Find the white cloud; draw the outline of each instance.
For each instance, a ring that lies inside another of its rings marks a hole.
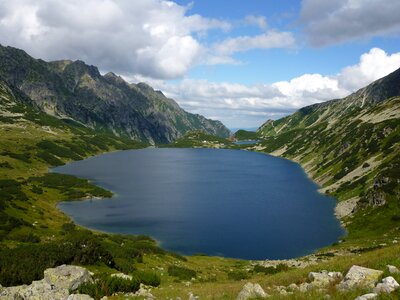
[[[108,70],[131,76],[135,74],[156,78],[171,79],[183,77],[196,64],[238,64],[232,54],[257,48],[262,49],[289,47],[293,45],[294,39],[291,33],[271,30],[257,36],[243,36],[224,40],[219,44],[209,48],[205,43],[204,37],[212,30],[219,30],[226,34],[232,27],[232,23],[223,20],[203,17],[197,14],[190,14],[190,6],[181,6],[172,1],[156,0],[133,1],[129,0],[87,0],[83,1],[75,0],[65,1],[43,0],[39,1],[31,0],[0,0],[0,43],[24,49],[33,56],[47,60],[68,59],[79,59],[97,66],[102,70]],[[247,16],[240,26],[254,25],[264,30],[268,27],[264,16]]]
[[[244,23],[248,25],[255,25],[259,27],[259,28],[263,30],[267,29],[268,26],[266,18],[263,16],[261,16],[249,15],[245,17]]]
[[[305,74],[287,81],[282,81],[269,84],[246,85],[224,82],[220,83],[210,82],[206,80],[194,80],[186,79],[176,83],[168,83],[164,81],[158,81],[150,80],[149,84],[161,90],[168,96],[176,100],[184,108],[192,112],[198,113],[221,120],[225,124],[230,127],[257,127],[269,118],[276,119],[284,116],[302,107],[316,103],[343,97],[394,71],[400,67],[400,53],[388,54],[380,48],[374,48],[362,55],[358,64],[344,68],[337,74],[330,75],[312,74]],[[139,80],[146,81],[145,77]]]
[[[400,20],[399,16],[400,6],[400,1],[396,0],[334,0],[302,0],[301,15],[300,21],[305,27],[305,31],[312,45],[317,46],[323,46],[345,42],[360,39],[366,39],[377,36],[397,35],[400,34]]]
[[[356,90],[394,71],[400,67],[400,52],[389,55],[383,50],[379,48],[372,48],[369,52],[362,55],[359,64],[347,67],[343,69],[337,78],[340,84],[345,90],[352,91]]]
[[[255,36],[241,36],[227,39],[218,44],[214,45],[215,52],[221,55],[228,55],[232,54],[236,52],[244,52],[253,49],[260,49],[283,48],[289,48],[294,46],[295,40],[291,32],[282,32],[274,30],[270,30],[265,33]]]
[[[203,34],[212,29],[227,31],[232,26],[228,22],[215,19],[205,18],[199,15],[188,15],[188,7],[180,6],[171,1],[153,0],[132,1],[128,0],[87,0],[83,1],[75,0],[65,1],[43,0],[39,1],[31,0],[0,0],[0,29],[1,43],[21,48],[34,56],[48,60],[61,59],[79,59],[98,66],[104,70],[110,70],[123,74],[132,74],[136,73],[157,78],[176,78],[184,75],[198,60],[205,50],[195,36]]]

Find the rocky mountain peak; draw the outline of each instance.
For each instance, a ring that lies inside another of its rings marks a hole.
[[[25,94],[36,103],[39,108],[52,115],[67,117],[96,129],[137,140],[160,143],[171,142],[191,130],[202,130],[208,133],[225,137],[229,136],[229,131],[222,123],[207,119],[202,116],[191,114],[185,111],[173,100],[168,98],[145,83],[129,84],[112,72],[102,76],[97,67],[87,64],[80,60],[75,61],[65,60],[49,62],[32,58],[23,51],[10,47],[0,47],[0,78],[4,79],[8,85]]]

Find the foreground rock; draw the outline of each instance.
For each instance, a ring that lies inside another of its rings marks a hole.
[[[400,285],[398,283],[392,276],[391,276],[384,278],[382,281],[382,283],[378,283],[376,287],[374,288],[374,292],[378,294],[383,293],[391,293],[398,289]]]
[[[379,296],[377,294],[373,293],[367,293],[369,294],[365,294],[360,296],[355,299],[356,300],[366,300],[375,299]]]
[[[252,298],[265,298],[269,296],[269,295],[265,293],[265,292],[259,284],[247,283],[246,283],[239,294],[238,295],[237,300],[246,300]]]
[[[362,287],[373,288],[378,281],[383,272],[379,270],[371,269],[359,266],[353,265],[348,272],[344,278],[336,287],[340,290],[347,290],[355,288]]]
[[[4,288],[0,293],[0,299],[9,300],[26,300],[30,299],[45,300],[88,300],[93,299],[87,295],[69,295],[70,290],[76,290],[82,283],[93,280],[92,279],[88,271],[81,267],[64,265],[54,268],[45,270],[44,274],[45,278],[38,281],[34,281],[29,285],[24,285]]]
[[[76,266],[66,265],[62,265],[55,268],[48,269],[44,271],[44,280],[50,284],[59,288],[70,290],[76,290],[81,284],[92,280],[91,276],[88,270],[84,268]]]
[[[390,274],[400,274],[400,273],[399,269],[395,266],[391,265],[387,265],[388,270]]]
[[[332,283],[340,281],[343,277],[343,275],[339,272],[329,272],[325,270],[324,270],[320,272],[310,272],[308,276],[308,278],[310,281],[312,286],[315,287],[325,287]]]

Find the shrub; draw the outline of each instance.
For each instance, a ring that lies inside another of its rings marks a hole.
[[[168,274],[171,276],[179,278],[181,280],[190,280],[197,277],[197,275],[196,271],[190,269],[185,267],[173,266],[169,266],[168,269]]]
[[[58,265],[70,263],[73,259],[73,252],[69,246],[55,243],[44,243],[42,244],[19,245],[18,247],[11,249],[6,248],[0,250],[0,285],[9,286],[24,284],[29,284],[34,280],[42,279],[44,270]]]
[[[49,153],[45,152],[39,152],[38,154],[37,152],[37,157],[38,157],[51,166],[60,166],[64,164],[60,159],[53,155]]]
[[[61,229],[66,233],[72,233],[75,229],[76,227],[74,223],[70,222],[68,223],[66,223],[62,224]]]
[[[40,237],[32,233],[24,234],[20,233],[22,234],[17,234],[12,237],[11,239],[17,241],[27,243],[39,243],[40,241]]]
[[[6,152],[2,152],[1,155],[8,156],[15,159],[22,161],[26,163],[31,163],[30,157],[31,158],[29,154],[25,153],[19,154],[21,153],[15,153],[8,151],[4,151]]]
[[[37,186],[33,186],[31,189],[32,192],[36,194],[43,194],[43,189]]]
[[[287,265],[283,264],[279,264],[275,267],[266,267],[259,265],[254,266],[254,267],[253,271],[256,273],[263,273],[267,275],[270,274],[275,274],[283,271],[287,271],[289,268]]]
[[[125,279],[117,277],[105,276],[101,276],[91,283],[89,282],[83,284],[78,288],[77,292],[83,294],[87,294],[96,299],[100,299],[105,296],[110,296],[116,293],[132,293],[136,292],[139,288],[140,282],[138,278],[134,277],[130,280],[131,279]]]
[[[161,284],[161,280],[160,276],[156,273],[155,272],[143,271],[138,271],[132,274],[139,279],[141,283],[145,284],[146,285],[156,287],[160,285]]]
[[[135,269],[135,268],[131,259],[116,257],[118,258],[114,258],[115,265],[115,269],[123,273],[132,273]]]
[[[228,272],[228,277],[230,280],[241,281],[239,280],[249,279],[251,277],[249,273],[245,271],[239,270],[240,271],[236,271]]]
[[[13,169],[13,167],[7,162],[1,162],[0,164],[0,168]]]
[[[400,221],[400,215],[393,215],[391,218],[392,221]]]

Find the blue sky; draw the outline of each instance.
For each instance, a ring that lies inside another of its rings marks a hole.
[[[33,56],[47,60],[66,59],[80,59],[97,66],[103,74],[111,70],[132,82],[145,81],[175,100],[186,110],[220,120],[231,128],[246,128],[259,126],[268,119],[277,119],[307,105],[345,96],[400,67],[400,1],[396,0],[291,0],[287,1],[259,0],[237,1],[185,0],[168,1],[158,0],[106,0],[68,1],[0,0],[0,43],[24,49]]]

